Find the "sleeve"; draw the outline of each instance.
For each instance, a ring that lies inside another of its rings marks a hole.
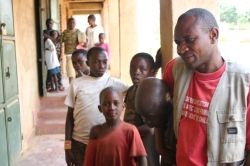
[[[63,32],[59,37],[57,40],[61,43],[65,42],[64,41],[65,31],[63,31]]]
[[[131,143],[130,146],[131,144],[129,155],[131,157],[146,156],[147,156],[147,155],[146,151],[142,142],[142,140],[138,131],[136,127],[132,126],[133,128],[132,127],[133,131],[133,134],[129,135]]]
[[[99,33],[98,36],[100,33],[104,33],[104,32],[103,28],[100,24],[99,29]]]
[[[127,84],[119,80],[120,79],[113,78],[113,86],[114,86],[121,90],[124,96],[125,96],[127,91],[130,86]]]
[[[84,164],[83,166],[93,166],[95,165],[96,149],[96,141],[98,140],[89,140],[88,145],[86,149]]]
[[[72,81],[69,88],[68,92],[65,99],[64,104],[72,108],[74,108],[75,102],[75,96],[76,98],[75,93],[75,88],[74,81]]]
[[[167,63],[167,64],[163,73],[162,80],[167,83],[168,87],[169,85],[171,95],[173,95],[174,83],[174,79],[172,70],[175,60],[175,59],[172,60]]]
[[[50,51],[54,51],[55,50],[55,46],[53,42],[51,41],[52,40],[48,38],[46,41],[47,42],[49,47],[48,48]]]
[[[249,91],[247,99],[247,106],[248,104],[247,108],[247,112],[246,119],[247,117],[246,122],[247,120],[246,125],[246,150],[250,150],[250,88],[249,86]],[[249,81],[250,83],[250,80]]]

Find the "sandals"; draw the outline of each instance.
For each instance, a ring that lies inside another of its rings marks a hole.
[[[65,88],[62,86],[60,86],[59,89],[60,91],[64,91]]]

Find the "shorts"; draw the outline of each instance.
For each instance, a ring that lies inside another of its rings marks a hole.
[[[85,157],[85,153],[87,146],[86,144],[79,142],[73,139],[72,140],[72,149],[71,149],[74,156],[75,162],[75,166],[83,166],[84,161]]]
[[[75,70],[74,70],[71,58],[71,56],[66,56],[66,66],[67,76],[70,77],[75,77],[76,73],[75,75]]]

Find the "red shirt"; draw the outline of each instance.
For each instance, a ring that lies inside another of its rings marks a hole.
[[[138,131],[136,127],[135,126],[125,122],[121,122],[121,124],[113,131],[107,135],[103,137],[99,138],[95,140],[89,140],[89,142],[87,146],[85,159],[84,164],[84,166],[136,166],[135,156],[136,157],[143,156],[147,156],[145,149]]]
[[[188,89],[183,105],[182,114],[180,122],[178,137],[177,146],[177,151],[176,155],[177,165],[193,165],[202,166],[206,165],[207,161],[207,136],[206,138],[208,112],[211,100],[215,90],[224,71],[225,71],[226,64],[225,62],[220,69],[213,73],[204,74],[199,72],[195,70]],[[168,63],[166,67],[163,75],[163,79],[168,85],[172,94],[173,94],[174,84],[174,79],[172,69],[175,59]],[[250,118],[250,114],[247,114],[247,130],[246,149],[250,151],[250,131],[249,127]],[[249,92],[247,101],[248,105],[248,112],[250,109],[250,92]]]

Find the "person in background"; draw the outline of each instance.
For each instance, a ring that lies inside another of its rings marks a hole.
[[[87,27],[86,31],[86,35],[88,39],[87,44],[88,49],[89,49],[95,46],[95,45],[99,40],[99,34],[104,32],[102,26],[95,23],[96,19],[95,15],[89,15],[88,18],[88,22],[90,26],[88,27]]]
[[[86,62],[87,60],[87,51],[82,49],[79,49],[77,50],[72,53],[72,58],[71,56],[72,60],[73,66],[76,72],[76,78],[87,75],[90,73],[90,70]]]
[[[106,49],[106,51],[108,55],[109,61],[109,65],[111,61],[110,51],[110,47],[108,43],[105,43],[105,40],[106,38],[104,33],[100,33],[99,36],[99,42],[94,45],[100,47],[102,47],[105,51]]]

